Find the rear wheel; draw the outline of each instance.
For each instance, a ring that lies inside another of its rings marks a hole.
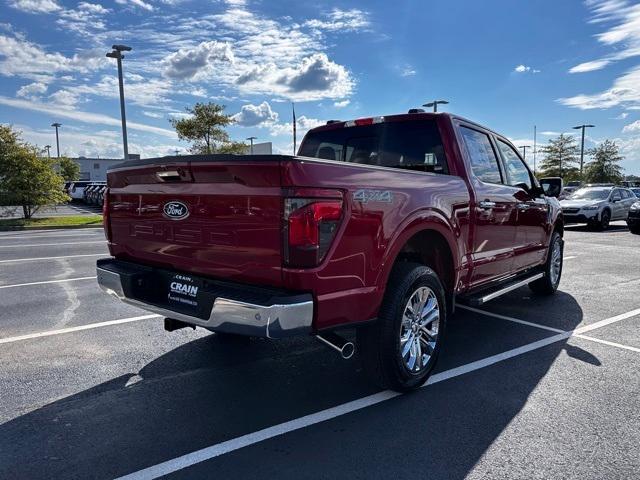
[[[529,284],[530,289],[536,293],[547,295],[555,293],[558,287],[562,273],[563,261],[563,239],[557,231],[554,231],[550,243],[549,250],[544,268],[544,276],[541,278]]]
[[[629,225],[629,229],[632,234],[640,235],[640,224],[638,225],[632,225],[634,226]]]
[[[395,266],[389,280],[377,322],[372,325],[360,328],[357,333],[358,350],[365,373],[375,383],[382,388],[390,388],[400,391],[405,391],[417,388],[427,380],[436,363],[443,339],[447,316],[444,290],[436,273],[428,267],[415,263],[403,262]]]
[[[609,227],[611,216],[610,212],[608,210],[604,210],[601,215],[600,221],[597,225],[597,229],[600,231],[604,231],[605,230]]]

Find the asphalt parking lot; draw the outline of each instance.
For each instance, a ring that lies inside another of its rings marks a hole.
[[[95,260],[108,254],[101,229],[13,232],[0,232],[0,479],[81,478],[221,478],[450,478],[572,478],[589,479],[640,478],[640,274],[639,263],[640,239],[619,222],[606,232],[590,232],[580,227],[567,227],[563,277],[558,294],[552,297],[536,297],[523,287],[477,311],[458,309],[448,326],[447,339],[436,373],[426,387],[407,395],[376,391],[360,375],[357,359],[346,362],[311,338],[272,342],[256,340],[229,346],[205,330],[164,332],[161,318],[122,304],[102,293],[95,283]]]

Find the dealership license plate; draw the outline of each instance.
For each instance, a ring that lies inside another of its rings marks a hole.
[[[187,275],[181,274],[174,274],[169,277],[168,282],[167,302],[170,306],[177,307],[178,310],[191,310],[195,311],[199,309],[200,305],[199,297],[201,296],[202,286],[202,281]]]

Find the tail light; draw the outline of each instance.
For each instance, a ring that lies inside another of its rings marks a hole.
[[[110,193],[109,188],[106,188],[104,192],[103,200],[103,207],[102,211],[103,217],[103,226],[104,232],[106,239],[110,242],[112,237],[111,232],[109,217],[109,211],[110,207],[109,196]]]
[[[322,262],[333,241],[343,216],[343,202],[341,192],[323,190],[308,192],[296,192],[299,194],[312,193],[321,197],[315,198],[305,196],[285,198],[284,212],[285,226],[285,262],[287,266],[304,268],[317,266]]]

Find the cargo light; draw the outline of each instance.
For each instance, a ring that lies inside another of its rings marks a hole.
[[[294,197],[285,199],[284,215],[285,221],[285,262],[286,266],[303,268],[318,266],[324,258],[332,243],[343,216],[343,202],[341,198],[314,198]],[[341,196],[341,192],[334,192],[336,193]]]
[[[347,127],[359,126],[363,126],[381,123],[385,122],[384,116],[378,116],[376,117],[362,118],[345,122],[344,126]]]

